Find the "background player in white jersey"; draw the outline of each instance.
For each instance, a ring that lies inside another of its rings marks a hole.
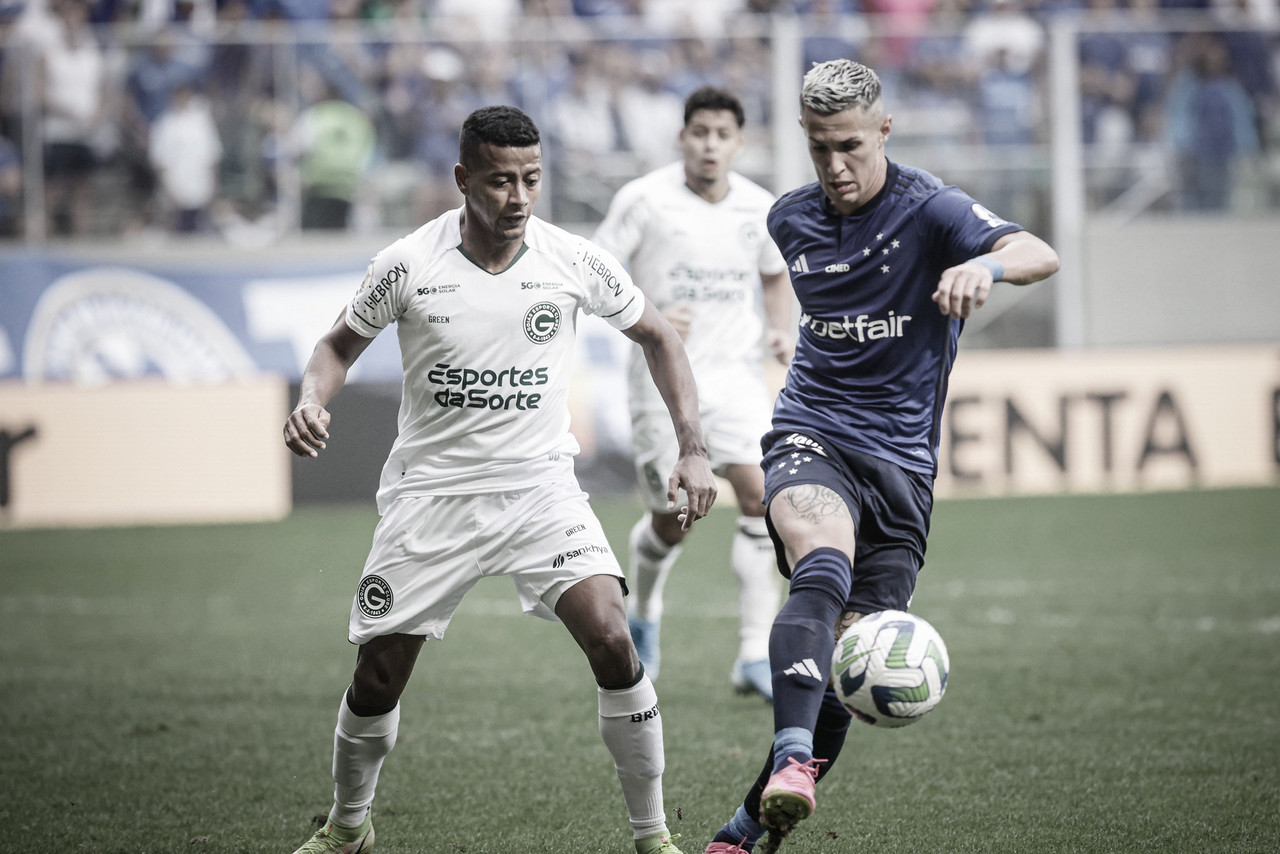
[[[540,134],[531,120],[513,107],[486,107],[469,115],[462,129],[455,180],[465,202],[377,254],[353,301],[319,342],[303,375],[298,405],[285,425],[286,444],[298,455],[315,457],[325,447],[331,417],[324,407],[340,391],[350,367],[378,333],[396,323],[405,373],[398,434],[383,471],[377,500],[381,517],[351,611],[349,639],[360,647],[353,677],[340,705],[334,743],[335,800],[326,824],[296,854],[363,854],[372,850],[371,804],[382,763],[397,739],[401,696],[426,638],[441,638],[461,598],[483,576],[511,577],[526,613],[561,620],[585,653],[598,686],[599,731],[616,764],[638,854],[679,854],[667,831],[662,793],[663,739],[656,694],[636,655],[626,624],[621,569],[572,472],[578,445],[569,431],[568,392],[576,311],[597,314],[641,346],[674,425],[679,451],[666,485],[671,507],[682,489],[689,503],[678,514],[684,528],[708,512],[716,494],[701,435],[694,380],[676,331],[633,285],[621,264],[589,242],[532,217],[542,178]]]
[[[739,583],[740,647],[730,677],[736,689],[772,698],[768,659],[768,635],[779,604],[780,581],[765,524],[759,438],[769,427],[770,402],[762,360],[762,342],[784,365],[789,357],[793,302],[784,261],[766,231],[765,220],[773,195],[730,168],[743,146],[744,111],[736,95],[706,86],[687,97],[679,143],[683,159],[634,180],[618,191],[593,239],[629,265],[634,281],[681,333],[696,378],[704,436],[713,468],[733,486],[741,512],[729,559]],[[628,601],[630,628],[646,672],[656,678],[660,661],[659,634],[665,581],[679,554],[686,530],[666,505],[665,474],[676,457],[677,443],[661,400],[637,350],[629,366],[629,395],[637,476],[649,512],[635,524],[629,536],[632,595]]]

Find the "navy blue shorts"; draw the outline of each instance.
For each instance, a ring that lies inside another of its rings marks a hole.
[[[762,440],[766,507],[782,489],[801,484],[818,484],[831,489],[843,498],[854,521],[856,535],[852,585],[845,609],[865,614],[888,609],[907,610],[923,562],[933,500],[932,478],[871,455],[839,448],[823,437],[784,430],[767,433]],[[780,571],[789,579],[790,571],[782,542],[769,522],[769,530],[775,546]]]

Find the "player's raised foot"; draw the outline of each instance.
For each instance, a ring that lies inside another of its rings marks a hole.
[[[656,680],[658,674],[660,661],[659,640],[660,620],[645,620],[633,617],[628,617],[628,624],[633,642],[640,661],[651,680]]]
[[[681,850],[672,841],[680,835],[673,835],[666,831],[635,839],[635,846],[637,854],[682,854]]]
[[[767,828],[786,834],[800,821],[809,817],[816,810],[815,785],[819,771],[818,765],[821,760],[811,759],[802,763],[789,756],[787,766],[773,774],[769,779],[762,793],[760,809],[760,824]]]
[[[730,677],[732,686],[737,693],[743,695],[758,694],[771,704],[773,695],[772,686],[772,676],[770,664],[768,659],[764,659],[748,662],[739,659],[734,662]]]
[[[751,854],[743,845],[727,842],[719,842],[713,841],[706,848],[704,854]],[[745,838],[742,843],[745,843]]]
[[[332,820],[326,821],[323,827],[314,834],[309,841],[296,850],[293,854],[370,854],[373,850],[373,845],[375,837],[370,814],[366,814],[364,821],[356,828],[349,828],[334,824]]]

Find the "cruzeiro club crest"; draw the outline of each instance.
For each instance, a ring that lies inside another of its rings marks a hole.
[[[553,303],[547,302],[541,302],[532,306],[527,312],[524,319],[524,331],[529,340],[537,344],[545,344],[553,338],[561,325],[561,313],[559,307]]]
[[[393,602],[393,594],[390,585],[382,578],[376,575],[368,575],[360,583],[356,599],[359,608],[368,618],[376,618],[386,615],[391,609]]]

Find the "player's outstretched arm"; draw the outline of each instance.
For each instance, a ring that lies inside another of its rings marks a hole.
[[[943,271],[932,298],[942,313],[953,318],[966,318],[987,301],[993,284],[998,280],[1017,285],[1025,285],[1039,281],[1058,271],[1060,262],[1056,251],[1046,242],[1025,230],[1005,235],[998,239],[990,252]]]
[[[675,508],[679,490],[683,489],[688,497],[688,508],[681,508],[682,527],[687,530],[695,520],[708,514],[715,499],[717,490],[714,476],[710,468],[700,425],[695,381],[679,335],[652,303],[647,302],[641,318],[623,333],[641,346],[654,381],[670,413],[676,433],[679,450],[678,460],[668,481],[668,507]]]
[[[794,341],[795,327],[793,307],[794,294],[787,271],[774,274],[762,274],[762,300],[766,324],[765,343],[768,353],[781,364],[788,365],[794,352]]]
[[[344,385],[348,370],[372,340],[356,333],[345,323],[345,309],[330,330],[318,342],[301,380],[298,404],[288,418],[284,428],[285,443],[294,454],[306,457],[317,457],[320,450],[325,448],[331,416],[325,407]]]

